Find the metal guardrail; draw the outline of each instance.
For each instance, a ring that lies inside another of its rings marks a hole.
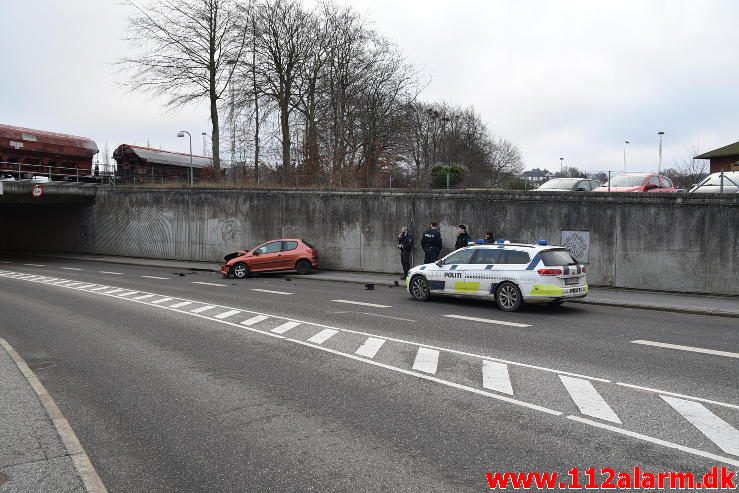
[[[96,174],[87,168],[55,166],[56,165],[48,165],[8,162],[0,162],[0,175],[8,175],[19,181],[24,180],[32,180],[36,177],[44,177],[51,181],[81,182],[94,183],[109,183],[114,182],[114,175],[111,173],[100,173]]]

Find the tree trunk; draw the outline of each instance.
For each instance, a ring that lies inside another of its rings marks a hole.
[[[290,151],[291,145],[289,123],[289,101],[286,97],[280,99],[280,120],[282,139],[282,156],[283,178],[283,185],[287,185],[289,180],[290,160]]]

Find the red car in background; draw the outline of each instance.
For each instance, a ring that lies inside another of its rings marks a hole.
[[[613,177],[610,181],[610,190],[608,184],[597,188],[592,191],[596,192],[639,192],[662,193],[673,193],[677,191],[672,182],[668,177],[654,173],[626,173]]]
[[[239,279],[244,279],[252,273],[295,270],[300,274],[308,274],[312,270],[318,268],[319,264],[318,251],[302,239],[275,239],[262,244],[250,251],[242,250],[225,256],[226,263],[220,269],[225,278],[231,275]]]

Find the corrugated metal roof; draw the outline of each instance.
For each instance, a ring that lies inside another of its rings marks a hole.
[[[47,151],[51,152],[66,153],[64,148],[71,149],[78,149],[77,153],[83,154],[91,157],[98,152],[98,148],[95,142],[89,138],[29,128],[0,124],[0,147],[8,147],[16,149],[23,149],[42,152]]]
[[[127,148],[142,160],[150,164],[159,164],[180,166],[187,167],[191,167],[190,154],[179,153],[144,147],[123,144],[116,150],[116,154],[124,148]],[[212,163],[211,158],[194,155],[192,157],[192,167],[199,168],[211,167]]]
[[[739,155],[739,141],[728,145],[702,154],[694,157],[694,159],[707,159],[719,157]]]

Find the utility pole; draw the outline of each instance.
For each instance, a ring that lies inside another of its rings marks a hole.
[[[662,146],[663,136],[665,132],[661,131],[658,132],[659,138],[659,148],[658,169],[658,173],[661,173],[662,157]]]
[[[560,157],[560,174],[563,174],[563,164],[564,158],[562,157]]]
[[[627,170],[627,147],[629,143],[630,145],[630,141],[627,140],[625,141],[623,158],[624,166],[624,174]]]
[[[203,148],[202,155],[206,157],[208,156],[207,151],[207,134],[204,132],[202,132],[202,136]]]

